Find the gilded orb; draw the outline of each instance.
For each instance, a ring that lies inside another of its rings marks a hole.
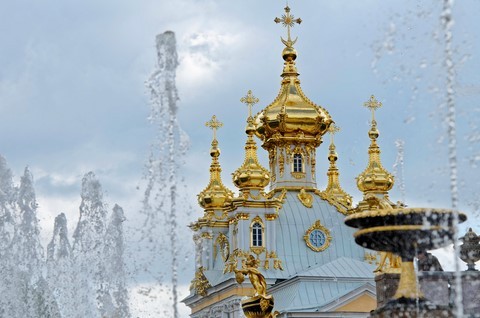
[[[283,59],[288,62],[290,61],[294,61],[295,60],[297,56],[297,52],[296,51],[293,47],[288,47],[288,46],[283,49],[282,54]]]

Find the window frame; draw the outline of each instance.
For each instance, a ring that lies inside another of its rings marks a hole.
[[[304,161],[303,154],[299,153],[294,153],[292,159],[292,172],[295,173],[304,173]],[[299,167],[299,170],[295,170],[298,169]]]
[[[262,219],[258,216],[257,216],[251,221],[250,228],[250,250],[254,253],[258,255],[264,252],[265,251],[266,241],[266,236],[265,225]],[[254,240],[254,229],[256,232],[255,242]],[[259,232],[260,234],[260,241],[259,238]],[[253,244],[255,243],[256,245]]]

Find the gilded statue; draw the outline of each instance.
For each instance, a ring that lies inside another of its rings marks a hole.
[[[240,284],[242,284],[244,280],[244,276],[248,276],[252,285],[255,290],[255,296],[242,300],[242,308],[244,313],[247,318],[256,318],[260,317],[269,318],[274,318],[279,315],[278,311],[273,312],[274,300],[272,295],[267,295],[267,285],[264,276],[258,269],[260,261],[250,254],[248,255],[245,263],[242,269],[234,269],[236,281]]]
[[[266,291],[267,287],[265,279],[262,273],[258,270],[259,262],[253,255],[248,255],[245,265],[245,268],[239,269],[234,268],[236,280],[239,284],[242,284],[244,280],[244,275],[249,277],[251,283],[256,292],[255,296],[262,296],[268,298]]]

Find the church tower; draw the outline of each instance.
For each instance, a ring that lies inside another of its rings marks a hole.
[[[231,204],[233,197],[233,192],[224,185],[221,178],[221,167],[219,162],[220,152],[219,144],[216,135],[217,130],[224,125],[214,115],[210,121],[204,124],[213,130],[213,139],[211,144],[210,155],[212,158],[212,162],[210,166],[210,180],[206,188],[198,194],[198,201],[200,206],[204,208],[204,215],[190,226],[195,233],[194,237],[196,256],[196,269],[195,278],[192,282],[191,289],[200,295],[206,295],[207,289],[211,286],[205,274],[211,271],[226,259],[226,254],[228,251],[228,226],[227,212]]]
[[[337,164],[338,156],[332,135],[338,131],[331,116],[327,110],[311,101],[302,90],[296,63],[297,55],[291,35],[291,27],[302,20],[294,17],[287,6],[282,17],[274,20],[287,28],[287,39],[283,39],[283,66],[279,93],[273,101],[253,116],[251,108],[260,101],[250,92],[240,100],[250,108],[245,131],[247,139],[244,149],[244,160],[233,174],[233,183],[238,189],[238,195],[234,195],[221,183],[216,138],[212,143],[211,183],[199,196],[200,205],[205,209],[204,216],[191,225],[197,245],[197,271],[191,287],[191,294],[184,301],[192,310],[191,318],[231,317],[242,317],[239,300],[246,295],[251,296],[254,291],[248,281],[239,286],[235,280],[234,269],[242,269],[248,256],[253,256],[268,285],[268,289],[275,299],[275,309],[281,313],[278,317],[330,317],[344,313],[350,317],[363,317],[376,306],[373,272],[374,266],[365,261],[366,251],[354,242],[353,229],[346,226],[343,221],[346,215],[356,212],[352,206],[352,198],[340,186]],[[316,151],[327,133],[331,133],[328,158],[322,160],[323,164],[317,166]],[[254,137],[260,138],[262,148],[268,152],[269,169],[264,168],[257,158],[257,146]],[[317,188],[317,173],[322,176],[320,182],[327,185],[323,191]],[[318,166],[329,168],[319,173]],[[270,192],[265,190],[270,184]]]
[[[284,63],[280,92],[273,102],[255,116],[257,127],[257,135],[263,142],[262,147],[268,151],[270,167],[272,174],[271,188],[303,188],[312,189],[316,188],[315,174],[316,160],[316,149],[322,142],[322,137],[333,122],[328,112],[323,108],[315,104],[306,97],[301,88],[295,61],[297,57],[297,52],[293,46],[298,39],[291,41],[290,28],[296,23],[301,23],[301,19],[295,19],[290,13],[290,9],[287,5],[284,16],[275,19],[275,23],[281,23],[287,27],[288,33],[288,40],[281,39],[285,46],[282,53]]]

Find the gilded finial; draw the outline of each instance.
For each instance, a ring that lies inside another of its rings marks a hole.
[[[287,6],[283,9],[285,10],[285,14],[283,14],[281,18],[276,17],[274,20],[275,23],[282,23],[283,26],[287,28],[287,36],[288,36],[287,40],[284,40],[281,36],[281,40],[287,47],[291,48],[296,42],[298,38],[298,36],[293,42],[291,39],[291,31],[290,29],[296,24],[294,23],[301,24],[302,20],[299,18],[295,19],[293,15],[290,14],[290,9],[287,4]]]
[[[329,126],[328,131],[330,134],[330,138],[331,144],[334,144],[334,135],[340,131],[342,129],[333,123]]]
[[[211,120],[205,123],[205,125],[213,130],[213,140],[216,140],[216,133],[217,129],[222,127],[223,125],[223,123],[217,120],[216,116],[214,115],[213,115]]]
[[[376,122],[375,121],[375,112],[378,108],[382,107],[382,103],[376,100],[376,99],[374,95],[371,95],[370,99],[368,101],[364,102],[364,106],[370,109],[372,113],[372,123]]]
[[[338,156],[336,152],[336,148],[334,142],[334,135],[338,132],[340,131],[340,127],[336,126],[334,122],[329,126],[328,131],[330,135],[330,139],[329,154],[328,158],[331,164],[331,168],[336,168],[335,163],[338,158]]]
[[[376,140],[379,136],[379,132],[377,128],[377,123],[375,119],[375,112],[378,108],[382,107],[382,103],[376,100],[375,96],[371,95],[370,99],[368,101],[364,102],[364,106],[370,109],[372,114],[371,128],[368,133],[370,138],[372,142],[376,142]]]
[[[248,106],[249,114],[249,119],[252,118],[252,107],[259,102],[259,99],[257,98],[253,95],[251,90],[250,89],[247,93],[247,95],[241,98],[240,101]]]

